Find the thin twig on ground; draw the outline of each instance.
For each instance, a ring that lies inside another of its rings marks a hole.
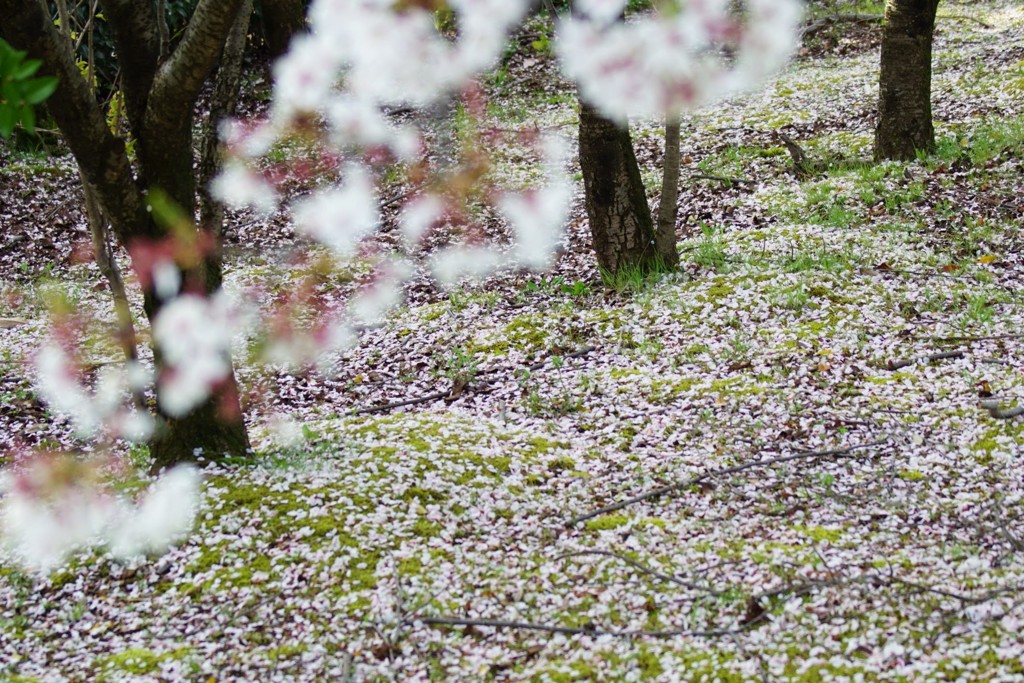
[[[439,400],[458,397],[471,390],[477,390],[500,381],[500,376],[481,380],[457,384],[451,388],[422,396],[385,404],[353,410],[347,413],[348,416],[354,416],[384,412],[394,409],[427,403]],[[545,366],[552,357],[573,358],[581,357],[594,351],[596,347],[588,346],[572,352],[561,354],[550,354],[542,360],[520,368],[516,368],[511,372],[534,371]],[[494,374],[501,372],[501,368],[478,372],[477,375]]]
[[[843,457],[855,451],[885,445],[889,440],[885,439],[868,443],[853,445],[845,448],[804,452],[763,460],[754,461],[730,467],[710,471],[690,478],[684,481],[663,486],[634,497],[573,517],[565,524],[570,527],[598,516],[618,511],[628,506],[664,496],[719,476],[734,474],[747,470],[806,459],[822,459],[832,457]]]
[[[699,173],[688,174],[688,178],[716,181],[726,185],[743,184],[755,184],[756,181],[750,179],[735,177],[720,176],[716,175]]]
[[[501,630],[525,630],[566,635],[585,635],[595,637],[636,638],[640,637],[657,638],[685,637],[700,638],[716,638],[745,632],[767,619],[767,612],[755,619],[734,628],[702,630],[691,630],[687,629],[652,631],[644,630],[604,630],[589,626],[577,627],[568,627],[527,622],[484,619],[475,619],[452,617],[420,617],[406,622],[410,625],[420,624],[434,626],[465,626],[494,628]]]
[[[805,25],[800,31],[801,35],[807,35],[815,32],[831,24],[844,23],[858,23],[881,22],[884,16],[880,14],[854,13],[835,14],[822,17]]]
[[[1001,334],[1003,335],[981,336],[960,336],[938,337],[928,337],[928,341],[954,343],[967,343],[991,341],[1008,340],[1024,339],[1024,334]]]
[[[932,362],[940,360],[959,359],[964,357],[965,351],[960,349],[904,359],[890,360],[886,365],[886,369],[890,371],[894,371],[917,364],[919,362]]]

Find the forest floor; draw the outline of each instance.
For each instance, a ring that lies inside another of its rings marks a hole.
[[[909,164],[870,161],[878,59],[876,25],[843,23],[808,41],[808,49],[761,92],[715,106],[685,118],[680,222],[682,268],[653,281],[624,280],[604,289],[589,251],[580,190],[559,264],[545,277],[514,275],[444,293],[420,283],[406,306],[360,339],[326,378],[241,367],[256,455],[208,473],[205,507],[194,535],[159,559],[118,563],[98,551],[84,552],[51,576],[37,577],[0,563],[0,681],[627,681],[1024,680],[1024,421],[999,418],[981,404],[1024,405],[1024,258],[1020,228],[1024,219],[1024,8],[1010,0],[941,3],[933,88],[938,151]],[[4,152],[1,171],[0,446],[87,448],[37,401],[23,358],[47,332],[46,303],[58,286],[79,310],[110,320],[108,295],[94,266],[73,259],[74,243],[88,236],[69,159]],[[496,125],[535,125],[574,134],[574,91],[558,80],[544,41],[529,41],[487,80]],[[261,282],[290,287],[287,220],[232,216],[227,286]],[[637,121],[633,132],[649,188],[657,185],[663,135],[656,124]],[[797,173],[776,131],[796,140],[811,161],[806,173]],[[117,349],[97,338],[89,348],[95,362],[116,361]],[[511,151],[504,167],[512,183],[525,176]],[[402,408],[389,404],[433,396]]]

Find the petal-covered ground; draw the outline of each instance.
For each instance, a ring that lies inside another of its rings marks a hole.
[[[998,414],[1024,400],[1021,225],[1024,142],[1024,9],[1009,0],[941,4],[934,83],[938,152],[911,164],[870,161],[878,49],[807,56],[760,93],[703,111],[685,120],[680,227],[683,268],[652,283],[624,279],[610,292],[597,281],[579,205],[556,271],[542,279],[513,276],[443,295],[425,290],[340,359],[329,379],[243,368],[242,383],[265,396],[250,418],[260,445],[254,457],[208,473],[205,510],[191,539],[159,559],[123,564],[92,552],[45,579],[0,564],[0,680],[79,681],[627,681],[1024,680],[1024,422]],[[8,277],[0,335],[3,360],[0,392],[6,445],[71,443],[67,426],[40,409],[19,358],[43,335],[50,280]],[[496,124],[533,120],[571,133],[575,118],[571,94],[546,74],[551,59],[541,48],[516,55],[492,79]],[[109,317],[96,270],[77,264],[59,276],[75,305]],[[290,269],[267,254],[233,261],[229,282],[287,285]],[[636,142],[651,188],[656,186],[661,140],[657,126],[636,121]],[[798,178],[778,131],[802,146],[813,167]],[[531,180],[512,148],[502,170],[512,183]],[[97,338],[89,348],[96,362],[117,359],[116,347]]]

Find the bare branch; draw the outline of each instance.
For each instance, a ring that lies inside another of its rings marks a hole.
[[[1024,406],[1019,406],[1007,409],[1001,409],[999,399],[987,400],[980,402],[980,406],[989,412],[990,416],[997,419],[1011,419],[1019,416],[1024,415]]]

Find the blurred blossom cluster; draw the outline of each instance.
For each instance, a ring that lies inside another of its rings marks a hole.
[[[802,6],[798,0],[745,0],[742,12],[736,12],[733,0],[690,0],[678,8],[666,6],[665,10],[628,22],[617,21],[627,0],[578,0],[584,19],[562,23],[556,48],[567,76],[578,82],[582,96],[613,119],[624,120],[630,115],[657,117],[694,108],[733,93],[751,88],[785,64],[796,46]]]
[[[200,504],[201,474],[193,467],[181,466],[162,476],[137,503],[109,491],[100,484],[101,474],[94,466],[61,456],[36,456],[31,463],[0,475],[0,493],[3,497],[3,506],[0,510],[0,528],[4,551],[27,568],[44,573],[60,565],[73,552],[85,546],[104,545],[115,558],[127,559],[146,554],[161,552],[190,531]]]
[[[424,117],[394,117],[389,113],[401,107],[429,112],[457,100],[472,119],[482,121],[486,107],[474,77],[493,66],[505,50],[509,32],[525,18],[531,0],[446,0],[455,17],[454,31],[438,30],[433,2],[418,0],[314,0],[309,8],[310,32],[296,38],[289,53],[274,66],[273,106],[265,121],[225,123],[221,132],[229,156],[211,190],[226,205],[268,215],[285,208],[299,234],[326,247],[336,260],[371,257],[374,274],[343,304],[319,305],[315,283],[300,286],[267,311],[266,301],[198,295],[176,268],[201,259],[215,246],[198,241],[197,253],[184,254],[180,242],[150,245],[132,252],[137,277],[164,302],[152,333],[168,368],[154,379],[142,366],[106,368],[88,381],[59,333],[36,356],[39,391],[54,412],[69,416],[80,436],[146,440],[157,426],[151,416],[125,407],[125,396],[156,384],[161,413],[180,417],[202,403],[231,372],[231,341],[258,328],[267,331],[262,360],[267,363],[324,368],[325,356],[353,344],[361,327],[373,324],[402,301],[405,284],[418,272],[428,272],[443,286],[489,275],[502,268],[542,270],[553,264],[574,188],[565,170],[570,151],[564,139],[535,130],[519,131],[517,141],[531,146],[543,164],[546,182],[531,189],[506,190],[489,181],[490,153],[503,143],[500,132],[478,128],[452,164],[433,163]],[[566,75],[577,81],[581,96],[613,118],[671,115],[754,85],[783,63],[794,45],[800,0],[745,0],[739,13],[731,11],[732,0],[663,0],[656,11],[619,22],[627,0],[577,0],[575,16],[562,19],[557,26],[556,51]],[[191,468],[166,473],[137,507],[65,472],[54,459],[44,458],[8,474],[2,485],[3,532],[15,552],[31,567],[55,567],[74,547],[99,541],[120,555],[160,550],[187,529],[193,517],[200,478]],[[392,253],[374,252],[367,244],[383,223],[379,186],[388,169],[401,165],[413,189],[397,203],[398,248]],[[290,161],[316,178],[316,190],[282,207],[288,169],[275,168],[266,160],[276,145],[299,138],[320,158]],[[498,244],[473,222],[483,202],[506,222],[513,244]],[[325,277],[316,265],[310,274]]]

